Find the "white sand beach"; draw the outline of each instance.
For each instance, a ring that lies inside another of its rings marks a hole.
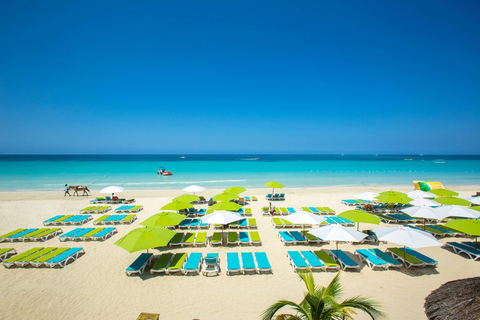
[[[160,319],[258,319],[262,311],[277,300],[283,298],[301,302],[305,288],[289,264],[286,255],[287,250],[324,249],[334,249],[334,243],[318,246],[284,246],[271,222],[271,217],[261,216],[261,207],[268,206],[265,196],[270,189],[248,189],[243,195],[257,196],[259,200],[248,204],[257,220],[258,228],[262,241],[262,246],[210,247],[167,247],[152,251],[157,255],[163,252],[219,252],[222,272],[216,277],[172,275],[158,275],[126,276],[125,269],[138,257],[139,252],[132,254],[112,244],[132,229],[139,227],[139,223],[154,214],[174,197],[184,193],[180,190],[134,191],[127,190],[120,196],[136,199],[136,204],[144,205],[144,210],[137,213],[138,219],[131,225],[119,225],[117,234],[103,242],[60,242],[58,237],[42,242],[30,242],[0,243],[0,248],[14,247],[19,253],[38,246],[83,247],[86,254],[62,269],[32,268],[0,268],[1,297],[0,301],[1,319],[135,319],[142,312],[161,313]],[[381,304],[389,319],[425,319],[423,303],[428,294],[445,282],[456,279],[480,275],[480,261],[474,261],[439,247],[430,247],[417,250],[439,261],[437,268],[404,268],[382,271],[372,270],[362,263],[360,272],[342,272],[341,281],[344,287],[344,298],[359,295],[371,296]],[[41,228],[43,221],[59,214],[77,214],[79,210],[89,205],[89,200],[101,194],[95,193],[87,197],[64,197],[62,192],[1,192],[0,198],[1,235],[19,228]],[[275,206],[290,206],[298,210],[303,206],[329,206],[339,213],[352,208],[341,204],[341,200],[351,198],[354,194],[364,191],[384,191],[388,190],[409,191],[414,188],[410,185],[404,186],[307,188],[295,189],[284,188],[280,191],[286,195],[286,201],[276,201]],[[266,251],[273,270],[273,274],[226,276],[225,271],[226,252],[248,252]],[[480,190],[480,186],[448,186],[448,188],[460,192],[460,197],[467,197]],[[334,272],[315,272],[314,277],[318,284],[326,285],[335,276]],[[352,253],[358,248],[367,248],[373,245],[353,245],[345,243],[340,245],[343,250]],[[223,190],[208,189],[198,194],[208,198]],[[378,226],[361,224],[359,229],[370,229],[387,226],[383,223]],[[382,249],[398,245],[390,243],[377,246]],[[61,227],[64,232],[74,229],[74,226]],[[367,315],[359,314],[357,319],[368,319]],[[442,244],[453,238],[441,238]],[[211,226],[208,230],[209,236],[214,232]],[[196,206],[205,209],[207,204]],[[84,226],[92,227],[92,221]],[[465,238],[455,238],[459,241]]]

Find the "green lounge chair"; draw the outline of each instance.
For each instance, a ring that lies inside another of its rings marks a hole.
[[[14,256],[10,258],[3,261],[2,264],[4,267],[8,268],[14,265],[17,260],[20,260],[45,248],[42,247],[36,247],[20,254]]]
[[[205,232],[200,232],[196,234],[195,242],[195,246],[199,246],[202,245],[206,246],[207,242],[207,233]]]
[[[223,233],[221,232],[214,232],[210,241],[210,243],[212,246],[217,245],[222,245]]]
[[[229,245],[238,245],[238,233],[236,232],[228,232],[228,236],[227,243]]]
[[[388,252],[396,259],[402,261],[407,268],[409,268],[413,266],[421,267],[425,266],[425,263],[421,260],[413,256],[406,252],[404,252],[403,248],[388,248],[387,251]]]
[[[93,221],[93,224],[96,225],[101,225],[106,223],[103,221],[111,217],[111,215],[104,215],[99,218]]]
[[[27,230],[28,229],[24,228],[22,229],[18,229],[14,231],[8,233],[1,236],[0,237],[0,242],[5,240],[9,237],[16,234],[23,232]]]
[[[150,272],[151,274],[156,273],[166,273],[166,270],[172,259],[174,255],[175,254],[169,253],[163,253],[159,258],[151,269]]]
[[[180,246],[182,244],[183,236],[184,238],[184,233],[176,233],[173,238],[169,241],[170,246]]]
[[[252,231],[250,232],[249,233],[250,237],[250,241],[252,245],[261,245],[262,243],[259,233],[256,231]]]
[[[17,254],[16,250],[13,248],[4,248],[0,249],[0,262],[4,260],[9,258],[9,257],[14,255]]]
[[[284,223],[286,229],[287,228],[293,228],[294,226],[294,224],[287,220],[283,219],[280,220]]]
[[[194,245],[195,233],[193,233],[187,232],[182,242],[182,246],[192,246]]]
[[[52,237],[54,237],[59,234],[63,232],[62,231],[60,228],[54,228],[52,229],[48,229],[42,232],[29,237],[29,240],[34,241],[45,241]]]
[[[100,232],[106,228],[94,228],[94,229],[83,235],[77,238],[77,240],[88,240],[96,234]]]
[[[325,209],[326,208],[321,207],[315,207],[321,214],[325,214],[329,212]]]
[[[311,234],[306,230],[302,231],[301,230],[302,235],[306,238],[308,243],[320,243],[325,242],[325,241]]]
[[[340,265],[333,260],[324,250],[317,250],[319,251],[314,251],[314,252],[321,261],[325,264],[326,268],[326,270],[331,270],[336,271],[340,269]]]
[[[285,207],[279,207],[279,211],[280,210],[282,215],[288,215],[289,213],[288,209]]]
[[[15,266],[20,267],[27,266],[25,265],[30,265],[30,262],[47,254],[55,250],[57,248],[53,247],[48,247],[40,250],[23,258],[15,260]]]
[[[177,272],[181,272],[185,264],[187,255],[186,253],[176,253],[166,270],[166,273],[170,274],[171,273]]]
[[[334,210],[329,207],[323,207],[323,209],[325,209],[327,213],[331,214],[335,214],[335,210]]]
[[[248,216],[252,216],[252,213],[251,208],[244,208],[244,215]]]
[[[123,224],[130,224],[134,222],[137,218],[138,217],[134,214],[129,214],[131,215],[128,215],[121,220],[119,222]]]
[[[273,224],[275,228],[283,228],[285,227],[285,223],[284,225],[283,219],[282,219],[275,217],[273,218],[272,219],[272,224]]]
[[[248,228],[255,229],[257,229],[257,222],[255,218],[249,218],[248,221]]]
[[[30,261],[30,265],[34,266],[35,267],[39,267],[44,265],[46,261],[47,261],[53,258],[70,249],[71,248],[56,248],[56,249],[47,254],[40,257],[34,260]]]
[[[46,231],[51,230],[48,228],[41,228],[29,233],[24,235],[18,238],[22,241],[31,240],[31,238],[32,238],[37,235],[45,232]]]
[[[302,207],[302,210],[308,212],[312,213],[312,210],[308,207]]]

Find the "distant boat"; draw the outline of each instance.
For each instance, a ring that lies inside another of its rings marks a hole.
[[[445,160],[443,159],[437,159],[431,162],[433,163],[440,164],[444,164],[445,162]]]
[[[255,157],[254,158],[250,158],[242,159],[240,160],[248,161],[252,161],[259,160],[259,158]]]
[[[413,159],[404,159],[404,161],[413,161]]]
[[[187,158],[184,156],[184,154],[180,157],[178,158],[183,159]]]

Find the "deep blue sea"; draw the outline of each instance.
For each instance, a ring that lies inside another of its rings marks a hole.
[[[207,188],[221,188],[236,185],[247,187],[263,187],[263,183],[272,180],[279,181],[287,187],[395,185],[412,185],[413,180],[441,181],[445,185],[480,185],[480,156],[436,155],[269,155],[188,155],[183,160],[177,155],[0,155],[0,190],[63,190],[64,183],[87,185],[92,190],[97,190],[110,185],[118,185],[130,189],[181,189],[192,184],[202,185]],[[173,176],[160,176],[156,174],[160,165],[173,172]],[[443,159],[446,163],[432,163],[437,159]],[[413,159],[408,162],[403,159]]]

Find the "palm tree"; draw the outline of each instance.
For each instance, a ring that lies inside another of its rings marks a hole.
[[[347,299],[340,303],[336,301],[343,291],[340,281],[340,271],[337,274],[327,287],[317,286],[314,281],[312,271],[306,272],[299,272],[299,276],[305,284],[308,291],[300,304],[287,300],[280,300],[273,304],[264,311],[262,315],[262,320],[342,320],[353,319],[353,315],[356,314],[355,309],[363,311],[369,315],[373,319],[385,318],[385,314],[379,309],[380,305],[376,302],[366,297],[361,296],[357,296]],[[296,315],[288,314],[275,315],[282,307],[290,307],[296,311]]]

